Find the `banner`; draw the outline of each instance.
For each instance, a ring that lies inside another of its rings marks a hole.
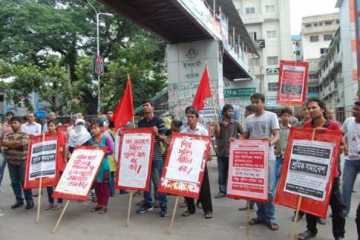
[[[206,136],[193,135],[189,134],[173,133],[167,154],[167,158],[163,169],[160,188],[157,190],[160,192],[168,193],[181,196],[195,198],[199,197],[200,190],[203,179],[206,162],[209,154],[210,144],[210,138]]]
[[[298,104],[300,105],[304,103],[306,96],[308,76],[308,70],[309,66],[308,62],[288,61],[280,60],[279,82],[278,97],[277,102],[280,104],[289,104],[291,105]]]
[[[54,198],[61,198],[69,200],[75,200],[86,201],[88,198],[88,193],[90,190],[93,183],[95,177],[105,154],[103,150],[97,147],[83,147],[75,149],[72,154],[70,159],[66,166],[65,170],[62,175],[53,195]]]
[[[44,137],[42,135],[30,137],[29,148],[27,155],[26,162],[26,168],[24,186],[25,189],[34,188],[38,188],[40,178],[42,178],[42,187],[54,186],[57,184],[58,176],[57,163],[57,159],[59,154],[58,143],[58,139],[57,135],[46,134]]]
[[[140,128],[136,129],[126,129],[121,137],[121,141],[119,153],[119,169],[117,179],[117,187],[121,189],[150,191],[150,183],[152,160],[153,156],[154,136],[154,132],[152,128]]]
[[[268,176],[268,159],[269,145],[268,141],[254,140],[233,140],[230,144],[229,167],[227,189],[227,197],[238,199],[246,199],[258,201],[268,201],[268,183],[269,185]]]
[[[296,209],[299,197],[303,197],[300,209],[301,211],[324,218],[327,216],[327,210],[329,205],[333,182],[334,177],[338,170],[336,166],[339,158],[340,146],[342,138],[341,132],[324,129],[317,129],[314,133],[314,129],[292,128],[288,140],[288,145],[286,151],[280,179],[275,198],[275,203],[291,208]]]

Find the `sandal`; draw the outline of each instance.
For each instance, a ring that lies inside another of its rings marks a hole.
[[[258,218],[253,218],[247,223],[250,225],[255,225],[262,224],[265,222],[263,221]]]
[[[276,223],[268,223],[267,225],[270,230],[275,231],[279,230],[279,225]]]
[[[102,207],[101,209],[96,212],[99,214],[105,214],[107,212],[107,208],[106,207]]]
[[[195,213],[192,213],[187,210],[185,210],[182,214],[181,216],[186,217],[190,216],[191,215]]]
[[[96,212],[100,211],[103,207],[99,206],[94,207],[91,211],[92,212]]]

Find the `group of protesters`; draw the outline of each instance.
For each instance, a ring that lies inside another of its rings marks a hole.
[[[249,225],[263,224],[273,231],[280,229],[276,219],[276,209],[273,201],[279,179],[282,174],[282,166],[291,128],[323,128],[335,131],[342,132],[344,141],[341,148],[345,157],[345,162],[342,176],[340,169],[340,160],[336,161],[335,167],[339,169],[334,177],[330,203],[332,211],[332,227],[334,239],[345,239],[345,220],[351,208],[351,196],[356,176],[360,169],[360,101],[355,101],[352,110],[352,117],[346,119],[343,126],[334,119],[324,102],[316,98],[311,98],[307,100],[299,118],[295,117],[293,111],[286,107],[282,109],[279,114],[265,110],[265,98],[263,94],[255,93],[250,97],[251,105],[247,106],[244,113],[246,117],[242,125],[234,119],[234,107],[228,103],[224,105],[220,120],[206,125],[200,122],[199,113],[194,107],[190,106],[185,109],[186,121],[173,119],[170,126],[166,126],[165,122],[159,117],[154,114],[154,107],[151,101],[145,100],[142,104],[142,117],[136,125],[140,128],[153,128],[156,135],[151,173],[151,179],[152,187],[150,192],[144,192],[143,200],[139,203],[138,214],[145,214],[153,210],[155,200],[159,202],[160,217],[167,217],[167,194],[157,192],[161,179],[161,175],[167,146],[173,132],[178,132],[212,137],[216,140],[214,145],[217,158],[219,192],[215,195],[215,199],[224,198],[227,194],[227,182],[229,163],[229,149],[232,139],[243,139],[264,140],[269,142],[268,165],[269,194],[267,202],[248,202],[246,208],[253,208],[256,203],[256,217],[249,221]],[[12,187],[16,200],[11,209],[22,207],[26,201],[25,209],[30,209],[34,207],[33,194],[31,190],[23,188],[25,169],[25,161],[27,152],[29,137],[47,133],[58,134],[60,128],[64,133],[63,157],[64,155],[63,169],[70,155],[76,147],[87,145],[92,146],[98,146],[106,149],[106,153],[95,179],[93,198],[96,203],[92,211],[100,214],[107,213],[109,198],[115,194],[114,183],[116,164],[114,156],[115,148],[114,140],[117,136],[121,136],[121,131],[114,131],[111,111],[101,115],[89,124],[81,114],[76,114],[68,124],[58,122],[56,113],[50,113],[43,126],[35,121],[35,115],[31,112],[27,114],[25,124],[21,119],[10,112],[6,114],[1,133],[1,146],[4,158],[1,162],[0,169],[0,186],[3,178],[6,163],[8,167]],[[212,219],[213,209],[208,170],[205,165],[203,180],[198,201],[191,198],[184,198],[185,210],[182,214],[183,218],[195,214],[197,206],[201,206],[203,210],[205,219]],[[318,234],[317,223],[322,222],[319,218],[310,214],[306,214],[307,229],[298,235],[298,239],[312,239]],[[49,203],[48,209],[55,209],[62,205],[62,199],[52,199],[53,188],[47,188]],[[360,203],[355,217],[358,231],[360,233]],[[300,213],[297,220],[294,216],[293,221],[298,221],[304,214]]]

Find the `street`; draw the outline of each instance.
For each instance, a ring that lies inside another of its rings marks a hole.
[[[206,220],[202,217],[202,212],[199,208],[195,215],[185,218],[181,216],[183,208],[178,208],[174,226],[171,234],[167,233],[175,197],[169,197],[169,217],[163,218],[158,217],[158,209],[144,215],[137,215],[133,206],[130,226],[126,227],[126,220],[129,195],[117,195],[110,199],[108,213],[101,215],[90,212],[91,206],[90,202],[71,202],[65,214],[62,222],[56,234],[50,233],[60,215],[60,210],[44,211],[47,204],[46,190],[43,191],[43,205],[39,224],[35,223],[36,209],[28,211],[23,208],[11,211],[10,206],[14,201],[7,173],[6,174],[0,194],[0,207],[2,211],[0,218],[0,240],[17,240],[30,239],[43,240],[48,239],[87,240],[98,239],[96,240],[125,239],[133,240],[142,239],[154,240],[185,239],[212,239],[216,240],[223,239],[241,239],[262,240],[289,239],[290,233],[294,227],[291,221],[293,210],[277,206],[277,216],[280,230],[276,232],[271,231],[265,226],[252,226],[247,230],[247,216],[246,211],[239,212],[238,208],[245,205],[245,201],[239,201],[227,199],[213,199],[214,211],[214,219]],[[350,240],[357,239],[356,227],[354,222],[357,205],[360,199],[360,192],[359,181],[357,181],[354,190],[352,201],[352,209],[346,223],[346,234],[345,239]],[[209,172],[213,197],[217,192],[217,176],[216,161],[209,162]],[[332,239],[331,230],[331,221],[328,217],[326,225],[318,225],[319,232],[317,240]],[[296,227],[298,232],[305,230],[305,222],[303,219]],[[132,205],[141,200],[141,196],[136,196]],[[251,216],[256,212],[252,211]]]

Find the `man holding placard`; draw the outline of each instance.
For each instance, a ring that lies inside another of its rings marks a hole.
[[[273,197],[273,193],[271,187],[273,185],[273,181],[275,181],[275,176],[274,172],[275,168],[275,160],[274,145],[279,139],[279,123],[276,114],[265,110],[265,95],[258,93],[254,93],[250,98],[251,102],[254,107],[255,113],[247,117],[245,121],[244,130],[244,136],[246,139],[261,140],[265,140],[269,141],[269,145],[270,147],[268,155],[268,159],[269,161],[268,166],[269,174],[268,172],[269,185],[269,197],[268,201],[264,202],[257,202],[257,217],[250,220],[249,225],[263,224],[267,225],[271,230],[275,231],[279,229],[275,216],[275,207],[272,201]]]
[[[345,206],[343,203],[340,190],[339,182],[339,172],[338,168],[339,164],[337,160],[337,164],[335,165],[336,171],[333,182],[333,187],[331,192],[330,203],[332,210],[332,225],[334,239],[337,240],[344,239],[345,229]],[[316,98],[312,98],[307,101],[306,105],[310,115],[310,120],[304,124],[303,128],[310,128],[314,129],[323,128],[336,131],[341,131],[338,124],[334,121],[330,121],[325,118],[326,114],[326,104],[319,99]],[[318,221],[318,217],[310,214],[306,214],[307,230],[297,236],[299,240],[305,240],[314,238],[317,234],[317,230],[316,225]]]
[[[150,101],[145,100],[142,105],[143,109],[143,119],[139,121],[138,126],[140,128],[147,128],[152,127],[157,135],[154,147],[154,156],[152,164],[151,179],[154,185],[157,196],[160,203],[160,217],[165,217],[167,214],[167,198],[166,194],[162,193],[158,193],[157,190],[160,185],[160,181],[163,164],[163,159],[160,146],[160,136],[164,136],[167,130],[164,123],[161,119],[154,115],[154,107]],[[152,200],[151,191],[147,192],[144,192],[144,204],[137,211],[138,214],[145,214],[145,213],[153,210],[152,204]]]
[[[181,131],[181,133],[192,134],[204,136],[209,136],[208,130],[202,125],[198,121],[199,115],[195,108],[191,107],[187,107],[185,112],[187,119],[187,124]],[[213,210],[211,197],[210,186],[207,167],[205,163],[205,168],[204,173],[203,182],[200,188],[200,193],[199,200],[203,208],[204,214],[205,219],[211,219]],[[195,213],[195,206],[194,199],[186,197],[187,210],[181,215],[186,217],[191,215]]]

